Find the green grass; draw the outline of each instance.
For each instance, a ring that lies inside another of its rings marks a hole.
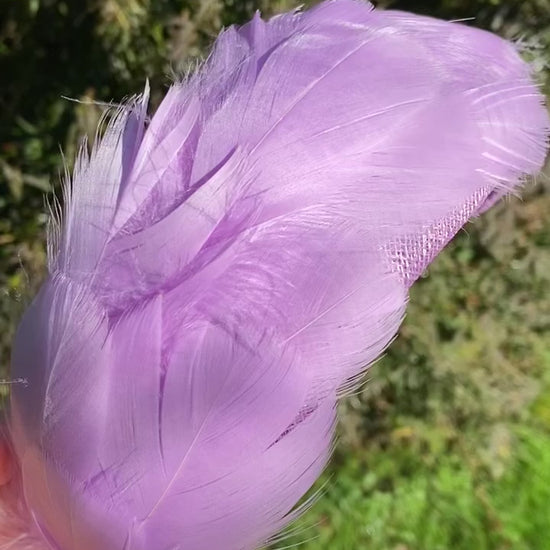
[[[303,550],[363,550],[545,550],[550,548],[550,433],[533,428],[517,427],[514,431],[514,454],[504,475],[495,480],[487,472],[477,471],[454,454],[441,454],[430,467],[420,460],[406,459],[407,453],[394,448],[387,452],[379,451],[366,457],[347,455],[326,483],[324,495],[294,528],[302,530],[275,547],[280,548],[296,544]]]

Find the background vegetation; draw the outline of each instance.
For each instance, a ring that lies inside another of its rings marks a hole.
[[[280,546],[302,542],[305,549],[434,550],[550,550],[550,318],[550,185],[543,175],[528,187],[521,200],[511,199],[465,229],[431,267],[428,275],[413,288],[407,321],[386,356],[372,368],[366,389],[344,404],[339,448],[328,475],[324,496]],[[80,135],[93,135],[102,108],[85,103],[91,100],[116,101],[143,88],[145,77],[151,80],[154,104],[160,101],[173,73],[183,70],[190,60],[204,52],[222,26],[245,21],[259,7],[266,15],[297,5],[291,0],[0,0],[0,197],[0,364],[5,376],[9,359],[9,346],[20,311],[40,281],[44,266],[44,193],[56,189],[62,171],[61,148],[70,167]],[[545,91],[550,92],[550,0],[388,0],[379,4],[452,19],[475,17],[470,23],[523,42]],[[85,102],[68,101],[64,96]]]

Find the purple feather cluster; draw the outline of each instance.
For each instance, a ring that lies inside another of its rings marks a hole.
[[[62,225],[54,223],[50,243],[50,275],[18,328],[11,374],[28,382],[13,389],[10,430],[32,536],[55,550],[251,550],[264,544],[298,515],[296,505],[320,475],[331,452],[337,401],[395,336],[405,311],[409,287],[464,223],[520,184],[522,176],[538,172],[544,159],[549,121],[539,92],[514,46],[484,31],[405,13],[374,10],[370,4],[354,0],[332,0],[306,12],[294,11],[263,22],[259,15],[243,27],[223,31],[201,69],[173,86],[148,125],[147,91],[118,110],[89,158],[83,152],[66,191]]]

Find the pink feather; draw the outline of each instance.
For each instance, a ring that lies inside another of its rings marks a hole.
[[[330,455],[337,397],[356,380],[394,337],[404,314],[409,287],[464,223],[520,184],[522,175],[536,173],[544,160],[549,123],[540,94],[514,47],[496,36],[458,24],[397,12],[374,11],[368,3],[351,0],[332,0],[306,12],[295,11],[264,22],[259,15],[242,28],[230,28],[218,38],[212,54],[195,76],[174,85],[146,128],[147,90],[118,111],[89,159],[82,153],[67,191],[63,225],[52,233],[49,277],[19,326],[13,353],[13,375],[29,382],[14,389],[9,423],[22,490],[3,489],[5,511],[18,509],[5,523],[24,537],[35,537],[57,550],[249,550],[262,545],[297,516],[295,505],[316,480]]]

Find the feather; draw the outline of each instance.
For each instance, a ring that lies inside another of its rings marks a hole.
[[[544,160],[549,124],[541,96],[512,45],[486,32],[411,14],[373,10],[370,4],[354,0],[332,0],[306,12],[294,11],[264,22],[258,14],[244,27],[227,29],[218,39],[211,55],[197,73],[173,86],[147,127],[148,90],[118,109],[89,158],[82,154],[68,188],[63,223],[53,231],[49,277],[23,319],[16,336],[12,361],[13,376],[28,381],[14,388],[9,427],[27,514],[27,532],[58,550],[250,550],[264,544],[300,513],[295,507],[320,474],[331,452],[337,401],[395,336],[405,311],[409,287],[466,221],[518,186],[523,175],[536,173]]]

